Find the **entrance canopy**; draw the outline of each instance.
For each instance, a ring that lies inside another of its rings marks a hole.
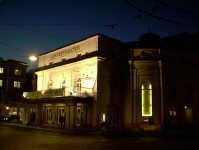
[[[31,103],[40,104],[44,103],[42,104],[47,103],[61,103],[70,104],[83,103],[92,104],[93,100],[93,97],[82,97],[72,96],[68,96],[66,97],[62,97],[46,98],[38,98],[30,99],[26,99],[22,102],[27,103]]]

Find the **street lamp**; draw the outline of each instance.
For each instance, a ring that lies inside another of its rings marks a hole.
[[[37,59],[38,58],[34,55],[32,55],[28,58],[32,61],[36,61]],[[35,88],[35,71],[34,73],[34,84],[33,82]],[[33,90],[34,92],[34,89]]]
[[[28,58],[33,61],[37,60],[37,57],[34,55],[32,55]]]

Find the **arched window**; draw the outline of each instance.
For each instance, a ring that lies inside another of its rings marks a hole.
[[[77,94],[81,94],[81,79],[82,78],[78,77],[77,82]]]
[[[152,116],[152,86],[150,82],[146,81],[144,82],[143,82],[141,86],[142,92],[142,116]]]

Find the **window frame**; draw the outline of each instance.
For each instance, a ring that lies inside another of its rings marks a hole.
[[[21,70],[19,69],[15,69],[15,75],[19,75],[20,77],[21,73]]]
[[[4,68],[2,67],[0,67],[0,74],[3,74],[4,72]]]
[[[3,80],[0,80],[0,87],[3,87]]]
[[[14,88],[21,88],[21,82],[19,81],[14,81]]]

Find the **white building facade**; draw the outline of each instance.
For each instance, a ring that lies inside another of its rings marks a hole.
[[[117,114],[119,103],[119,96],[116,96],[119,90],[119,86],[116,86],[119,75],[119,66],[117,62],[121,43],[120,41],[98,34],[80,41],[57,49],[39,56],[39,68],[37,72],[37,92],[30,92],[28,96],[27,112],[31,112],[24,121],[27,123],[29,122],[46,123],[57,125],[60,124],[59,120],[61,116],[65,118],[65,128],[72,129],[80,126],[92,128],[98,128],[105,123],[109,126],[117,127]],[[114,99],[113,101],[110,95],[114,95],[115,93]]]

